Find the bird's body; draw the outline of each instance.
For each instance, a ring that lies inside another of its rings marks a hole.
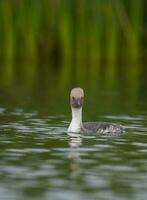
[[[121,135],[124,130],[123,126],[117,124],[113,124],[105,122],[87,122],[83,123],[84,130],[83,133],[85,135],[93,135],[108,136],[113,136],[117,135],[117,136]],[[82,129],[81,132],[82,134]]]
[[[68,129],[68,132],[80,133],[84,135],[88,135],[107,136],[119,136],[123,133],[124,129],[124,127],[120,125],[108,123],[106,122],[87,122],[83,123],[82,120],[82,109],[84,94],[83,90],[80,88],[74,88],[71,92],[70,96],[70,100],[72,112],[72,120]]]

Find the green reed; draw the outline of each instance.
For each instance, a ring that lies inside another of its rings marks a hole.
[[[144,0],[90,0],[44,0],[40,1],[32,0],[18,0],[14,1],[10,0],[0,2],[0,52],[2,76],[6,85],[12,82],[17,71],[21,71],[27,82],[32,84],[40,70],[45,66],[48,68],[58,68],[60,87],[67,86],[72,83],[81,84],[89,83],[95,85],[103,80],[106,88],[117,86],[119,68],[120,63],[123,63],[127,71],[128,81],[130,88],[134,88],[134,94],[137,90],[140,71],[140,61],[142,52],[144,48],[141,42],[143,33],[144,23],[143,15],[144,9]]]
[[[0,22],[1,30],[0,40],[4,40],[1,47],[1,53],[3,49],[6,58],[13,58],[14,55],[24,57],[28,59],[36,60],[38,53],[42,54],[46,51],[45,55],[50,56],[54,48],[58,48],[64,59],[71,59],[74,55],[80,63],[83,60],[87,59],[87,56],[94,60],[99,58],[101,54],[101,49],[103,48],[104,57],[114,61],[116,53],[120,48],[120,44],[117,45],[117,38],[121,36],[120,40],[129,46],[129,52],[133,55],[137,55],[141,37],[142,24],[143,2],[145,1],[131,0],[128,2],[120,0],[116,1],[117,0],[91,0],[93,1],[83,0],[80,1],[76,0],[50,0],[34,1],[35,0],[14,1],[8,0],[0,2],[1,18]],[[104,43],[100,40],[104,39]],[[42,49],[40,53],[40,46]],[[124,37],[126,37],[126,42],[124,38]]]

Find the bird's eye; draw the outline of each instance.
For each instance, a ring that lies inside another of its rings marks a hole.
[[[75,98],[76,97],[72,96],[72,100],[75,100]]]

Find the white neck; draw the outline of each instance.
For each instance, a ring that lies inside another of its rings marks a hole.
[[[68,129],[68,132],[75,132],[79,133],[82,127],[82,108],[78,109],[74,108],[72,108],[72,120]]]

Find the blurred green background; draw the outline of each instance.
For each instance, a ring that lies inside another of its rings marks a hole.
[[[21,101],[31,94],[36,99],[40,96],[44,97],[43,101],[48,96],[56,96],[54,90],[48,94],[49,87],[54,89],[62,94],[71,87],[80,86],[96,92],[103,90],[110,91],[117,88],[122,92],[122,97],[127,96],[135,101],[146,85],[147,23],[146,11],[147,1],[143,0],[49,0],[0,0],[0,90],[3,97],[0,97],[1,102],[5,102],[8,98],[12,103],[20,98]],[[34,91],[40,90],[40,94],[36,97]],[[126,87],[127,91],[123,92]]]
[[[147,16],[147,0],[0,0],[0,136],[0,199],[18,200],[35,199],[69,200],[74,199],[121,199],[136,200],[146,199],[147,195],[147,111]],[[85,138],[77,137],[78,140],[67,137],[66,131],[71,119],[71,114],[69,102],[69,93],[72,87],[81,86],[85,92],[83,115],[83,121],[103,121],[119,123],[129,128],[123,137],[114,139],[106,138]]]

